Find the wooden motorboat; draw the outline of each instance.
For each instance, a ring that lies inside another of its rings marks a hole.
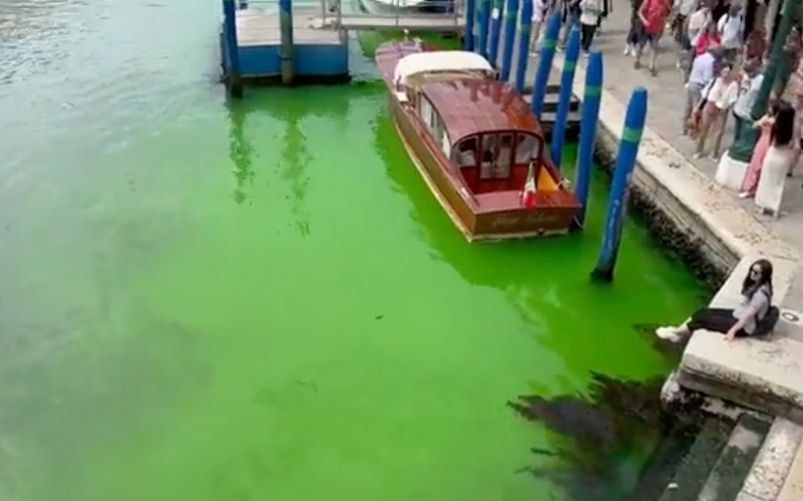
[[[455,224],[468,240],[518,238],[567,233],[579,206],[579,202],[545,152],[542,128],[526,102],[511,86],[496,79],[495,71],[483,57],[472,52],[444,51],[418,41],[382,43],[376,53],[376,61],[389,89],[389,106],[392,118],[410,156],[434,195]]]

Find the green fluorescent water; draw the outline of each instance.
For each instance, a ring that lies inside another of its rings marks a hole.
[[[0,417],[0,498],[14,501],[473,500],[541,500],[561,492],[521,470],[537,463],[530,448],[559,445],[562,439],[519,417],[504,404],[521,394],[582,393],[593,371],[635,379],[668,372],[672,364],[632,324],[682,318],[697,302],[701,287],[681,266],[653,247],[643,226],[627,223],[614,285],[602,286],[588,281],[600,242],[605,179],[595,174],[588,230],[569,237],[489,245],[468,245],[440,209],[409,160],[387,116],[381,84],[248,91],[245,101],[228,105],[214,80],[217,7],[186,0],[168,3],[54,0],[40,10],[23,1],[0,8],[0,20],[17,19],[10,49],[1,54],[0,105],[6,138],[0,145]],[[185,15],[198,22],[181,24],[170,39],[146,36]],[[624,451],[637,465],[646,451]]]

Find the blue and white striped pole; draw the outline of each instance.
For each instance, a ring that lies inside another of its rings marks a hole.
[[[581,122],[578,158],[575,187],[575,193],[581,205],[579,210],[575,217],[575,227],[580,228],[584,226],[588,200],[591,171],[594,153],[601,98],[601,92],[603,81],[603,58],[599,50],[593,50],[590,56],[587,67],[584,94],[581,107]]]
[[[523,91],[525,75],[529,56],[529,48],[533,7],[532,0],[522,0],[522,5],[519,24],[518,37],[519,37],[518,44],[517,59],[515,77],[515,89],[520,95]]]
[[[516,33],[516,27],[518,11],[518,0],[507,0],[504,16],[505,21],[504,30],[504,34],[501,69],[500,74],[500,80],[505,81],[509,79],[512,60],[514,40]]]
[[[465,7],[465,24],[463,45],[465,51],[474,51],[475,17],[475,11],[476,7],[475,0],[466,0]]]
[[[490,38],[488,52],[488,60],[494,68],[498,67],[497,62],[500,34],[504,4],[504,0],[493,0],[493,5],[491,13]]]
[[[558,105],[550,143],[551,153],[551,157],[556,168],[560,169],[562,152],[565,136],[566,123],[571,102],[573,81],[576,67],[580,52],[580,30],[575,27],[570,32],[568,44],[566,49],[564,63],[561,75]]]
[[[491,0],[479,0],[479,7],[478,16],[479,26],[478,35],[479,39],[476,45],[477,52],[487,59],[488,55],[488,32],[490,17]]]
[[[561,24],[560,13],[553,13],[549,19],[547,25],[542,46],[539,57],[539,62],[535,77],[531,102],[531,109],[537,118],[541,118],[546,88],[551,70],[556,46]]]
[[[613,273],[620,245],[627,191],[632,172],[634,168],[645,122],[647,109],[647,91],[643,87],[639,87],[633,91],[628,106],[613,175],[613,180],[609,197],[603,239],[597,264],[592,273],[592,278],[609,282],[613,280]]]
[[[223,0],[223,7],[224,21],[223,28],[225,51],[223,55],[227,62],[224,66],[227,73],[227,81],[229,85],[229,91],[233,97],[241,98],[243,93],[241,78],[239,52],[236,23],[236,8],[234,0]]]

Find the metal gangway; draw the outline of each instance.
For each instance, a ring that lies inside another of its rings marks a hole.
[[[344,9],[344,0],[321,0],[321,15],[310,19],[311,27],[323,29],[344,30],[375,30],[449,32],[461,32],[465,26],[465,0],[429,0],[413,5],[412,1],[404,0],[393,0],[389,3],[383,3],[377,0],[359,0],[360,10],[347,3]]]

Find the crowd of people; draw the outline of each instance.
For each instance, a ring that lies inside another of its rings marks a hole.
[[[770,111],[763,117],[752,117],[752,108],[763,82],[772,34],[764,32],[763,12],[746,12],[740,0],[630,0],[630,24],[623,53],[635,57],[634,68],[641,69],[644,52],[648,53],[647,68],[651,75],[658,75],[658,45],[667,30],[679,48],[675,65],[685,84],[686,103],[681,125],[682,134],[695,141],[695,158],[709,156],[716,160],[748,128],[759,129],[760,136],[741,184],[740,197],[754,199],[758,210],[779,217],[782,194],[787,177],[791,177],[803,146],[803,89],[797,90],[794,104],[784,100],[789,80],[788,75],[797,66],[803,47],[800,26],[794,26],[785,41],[783,62],[789,71],[782,71],[773,83]],[[581,30],[581,48],[587,55],[603,21],[612,11],[611,0],[534,0],[532,27],[532,49],[536,50],[543,35],[543,24],[551,14],[558,13],[563,21],[558,43],[558,49],[565,47],[570,30],[576,26]],[[729,120],[734,120],[734,137],[724,137]],[[758,4],[760,10],[767,5]]]
[[[803,47],[800,28],[795,25],[785,40],[783,60],[789,71],[779,73],[772,85],[769,113],[759,118],[753,117],[751,112],[763,82],[770,44],[759,22],[747,28],[742,4],[725,0],[676,0],[672,6],[668,0],[632,0],[631,24],[624,52],[635,56],[634,68],[640,68],[642,48],[650,48],[649,70],[653,75],[657,74],[655,44],[665,28],[669,27],[679,48],[676,66],[685,79],[686,104],[681,126],[682,133],[695,141],[695,158],[708,156],[718,161],[723,153],[723,141],[728,121],[734,119],[734,135],[726,147],[743,135],[745,127],[760,129],[760,136],[740,185],[740,198],[753,198],[758,211],[778,217],[786,179],[792,176],[801,155],[803,118],[803,89],[796,89],[797,96],[794,104],[785,100],[790,72],[795,70]]]

